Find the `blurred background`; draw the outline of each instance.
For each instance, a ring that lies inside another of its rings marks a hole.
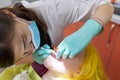
[[[109,80],[120,80],[120,70],[119,72],[120,64],[120,0],[111,0],[111,2],[114,6],[115,10],[113,15],[110,21],[106,26],[105,30],[103,31],[104,32],[94,38],[92,42],[95,46],[100,54],[101,59],[103,63],[103,65],[105,69],[105,71],[107,75],[109,78]],[[85,22],[81,22],[81,23],[78,24],[78,23],[73,24],[65,30],[64,37],[68,36],[71,33],[77,30],[80,27],[76,27],[76,25],[80,25],[80,26]],[[18,1],[22,1],[20,0],[0,0],[0,9],[1,7],[10,6],[12,4],[17,2]],[[26,0],[30,2],[33,1],[37,1],[35,0]],[[25,61],[24,59],[23,63]],[[106,11],[105,13],[107,14]]]
[[[12,0],[0,0],[0,8],[6,6],[7,6],[12,4]]]
[[[13,3],[17,2],[18,1],[22,1],[20,0],[0,0],[0,9],[2,7],[9,6]],[[30,2],[33,1],[37,1],[35,0],[26,0]]]
[[[20,0],[0,0],[0,9],[1,7],[10,6],[12,4],[17,2],[18,1],[22,1]],[[120,0],[108,0],[111,1],[114,5],[115,9],[115,13],[119,15],[120,15]],[[33,1],[37,1],[35,0],[25,0],[31,2]],[[116,1],[116,2],[115,3],[115,1]]]

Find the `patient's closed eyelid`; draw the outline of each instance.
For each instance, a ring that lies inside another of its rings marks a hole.
[[[24,45],[24,49],[26,49],[26,38],[23,34],[22,36],[23,44]]]
[[[23,57],[27,57],[28,56],[32,54],[28,52],[27,53],[26,51],[23,55]]]

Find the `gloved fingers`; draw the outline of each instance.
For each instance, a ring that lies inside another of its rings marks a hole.
[[[38,50],[37,52],[39,56],[46,54],[50,55],[52,52],[52,50],[48,49],[40,49],[42,50]]]
[[[40,56],[36,53],[33,53],[33,57],[36,62],[40,64],[44,61],[39,59],[42,59],[38,57]]]
[[[41,57],[40,59],[38,55],[37,57],[38,59],[35,58],[35,61],[40,64],[43,64],[45,59],[50,55],[45,54],[40,56]]]
[[[42,54],[44,55],[41,55],[41,58],[45,59],[50,55],[46,54]]]
[[[75,57],[77,53],[75,54],[76,53],[72,54],[69,54],[69,58],[71,58]]]
[[[69,55],[69,58],[73,58],[74,57],[83,50],[84,50],[84,47],[86,46],[81,46],[79,50],[80,51],[78,51],[74,53],[71,52]],[[87,45],[87,44],[86,43],[86,45]]]
[[[65,50],[62,56],[63,59],[65,59],[69,56],[70,52],[70,51],[68,47],[65,47]]]
[[[41,50],[37,50],[33,53],[33,57],[36,62],[40,64],[43,64],[44,60],[52,53],[52,50],[50,49],[39,49]]]
[[[47,44],[46,44],[42,46],[43,47],[41,48],[50,49],[50,46]]]
[[[64,45],[59,45],[56,53],[57,53],[57,54],[56,58],[59,59],[62,55],[64,53],[65,49]]]

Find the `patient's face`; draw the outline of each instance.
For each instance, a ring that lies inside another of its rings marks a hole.
[[[23,56],[24,55],[33,53],[34,49],[33,45],[31,39],[32,41],[32,37],[30,31],[29,31],[27,22],[19,18],[15,18],[15,32],[13,42],[12,41],[13,45],[15,54],[15,62],[21,59]],[[28,63],[33,61],[32,56],[31,59],[28,60],[27,57],[25,57],[26,61],[24,59],[24,62],[22,60],[22,64],[23,63]]]
[[[50,56],[44,61],[44,65],[50,70],[48,71],[54,72],[65,73],[69,73],[67,72],[72,73],[74,73],[80,70],[81,65],[83,61],[85,54],[85,50],[83,51],[79,54],[75,56],[75,57],[71,59],[67,59],[63,60],[63,59],[58,60],[55,58],[51,56]]]

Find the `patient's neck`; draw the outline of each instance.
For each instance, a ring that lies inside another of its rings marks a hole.
[[[62,60],[65,66],[70,73],[74,73],[80,71],[80,68],[82,64],[85,54],[85,50],[83,51],[79,54],[74,57],[75,58]]]

